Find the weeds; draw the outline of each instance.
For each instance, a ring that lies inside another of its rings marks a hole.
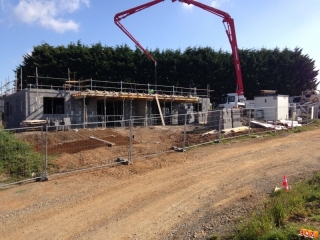
[[[318,173],[310,180],[298,183],[290,192],[280,191],[274,193],[263,206],[259,208],[256,212],[252,214],[250,220],[240,226],[239,231],[235,234],[234,239],[283,239],[300,239],[298,236],[298,230],[301,228],[315,229],[320,225],[316,223],[320,221],[320,213],[319,209],[320,201],[320,173]]]
[[[41,169],[42,163],[41,155],[33,151],[30,145],[17,139],[16,138],[13,133],[0,129],[0,181],[4,182],[8,182],[20,180],[31,177],[35,173],[39,173]]]

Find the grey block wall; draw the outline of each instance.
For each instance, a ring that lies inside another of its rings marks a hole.
[[[16,128],[20,127],[20,123],[25,120],[51,119],[56,120],[60,120],[65,117],[70,117],[79,116],[82,114],[78,114],[78,108],[80,113],[83,113],[83,109],[79,100],[76,100],[71,97],[71,94],[76,93],[71,91],[43,89],[23,89],[23,90],[10,95],[5,97],[4,101],[4,105],[9,106],[7,110],[5,106],[4,121],[6,125],[6,128]],[[43,98],[45,97],[60,98],[64,98],[64,114],[43,114]]]
[[[62,122],[64,118],[69,118],[72,125],[73,124],[81,124],[85,122],[98,122],[102,120],[97,117],[98,98],[85,98],[75,99],[71,96],[77,91],[56,90],[46,89],[23,89],[23,90],[5,97],[4,100],[4,120],[7,128],[16,128],[20,127],[20,123],[25,120],[47,120],[53,122]],[[126,100],[118,110],[121,108],[121,115],[124,114],[124,120],[129,120],[132,111],[132,116],[143,118],[149,117],[147,121],[140,120],[139,125],[155,125],[155,121],[159,121],[159,119],[155,120],[150,119],[152,113],[158,112],[157,106],[154,110],[154,101],[148,102],[146,107],[146,101],[136,100],[132,100],[132,108],[130,100]],[[193,104],[187,103],[168,102],[164,103],[162,101],[161,105],[162,109],[166,108],[170,109],[172,116],[170,120],[166,119],[167,123],[171,121],[171,124],[184,124],[185,119],[184,115],[187,114],[187,124],[192,124],[198,122],[204,122],[206,120],[194,115],[195,108]],[[44,114],[44,97],[53,98],[64,98],[64,114]],[[201,105],[201,109],[197,108],[197,111],[208,111],[210,106],[210,100],[207,98],[200,98],[199,105]],[[206,118],[206,115],[201,115],[202,118]],[[6,113],[6,105],[8,109]]]
[[[221,126],[221,130],[224,129],[234,128],[242,126],[242,124],[240,120],[240,110],[238,109],[223,109],[222,112]],[[220,111],[213,111],[209,113],[208,119],[210,119],[210,121],[208,121],[207,125],[217,130],[219,129],[219,125]]]
[[[190,103],[181,103],[179,106],[178,113],[179,115],[178,120],[178,124],[185,124],[185,120],[186,121],[186,124],[190,124],[195,123],[195,118],[193,112],[194,114],[194,108],[192,104]],[[185,114],[186,116],[187,114],[186,119],[185,118]]]
[[[4,112],[3,117],[4,117],[3,121],[6,128],[16,128],[20,127],[20,122],[26,119],[26,108],[27,110],[26,101],[26,91],[23,90],[14,94],[5,96],[4,101]]]

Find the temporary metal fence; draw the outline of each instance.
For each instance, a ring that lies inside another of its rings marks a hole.
[[[119,128],[115,127],[104,127],[109,124],[116,125],[109,121],[107,125],[105,122],[98,122],[94,123],[65,125],[61,128],[46,126],[46,138],[47,140],[46,155],[48,159],[48,172],[53,173],[58,173],[93,167],[112,163],[118,158],[129,158],[130,140],[130,127],[123,127]],[[127,120],[124,125],[130,126],[130,120]],[[99,152],[92,151],[99,148]],[[116,145],[117,149],[112,148]]]
[[[279,107],[243,109],[228,109],[203,112],[194,112],[164,116],[151,115],[147,118],[140,116],[132,116],[130,120],[124,121],[104,121],[88,123],[63,125],[46,125],[41,127],[0,130],[0,187],[20,181],[39,180],[46,180],[51,174],[61,174],[112,165],[116,163],[129,164],[147,157],[152,157],[174,151],[181,151],[204,144],[215,143],[232,138],[273,132],[292,127],[298,127],[302,124],[308,124],[318,118],[318,107],[307,106],[302,111],[297,105],[284,108]]]

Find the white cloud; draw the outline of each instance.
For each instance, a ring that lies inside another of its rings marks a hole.
[[[208,1],[203,1],[202,3],[215,8],[218,8],[225,3],[229,2],[229,0],[215,0],[211,1],[213,0],[210,1],[206,0]],[[183,3],[184,10],[185,9],[189,10],[191,9],[195,6],[192,4],[189,5],[185,3]]]
[[[73,12],[77,10],[81,7],[82,4],[87,5],[85,6],[89,7],[90,0],[60,0],[59,4],[59,8],[62,10],[65,10],[69,12]]]
[[[211,2],[211,6],[215,8],[218,8],[222,5],[227,2],[229,2],[229,0],[214,0]]]
[[[183,8],[189,10],[193,8],[194,6],[195,5],[183,3]]]
[[[57,32],[62,33],[66,31],[77,31],[79,27],[79,23],[77,23],[73,20],[67,19],[63,19],[62,16],[66,13],[71,13],[80,9],[81,6],[84,5],[88,7],[90,0],[20,0],[18,4],[13,9],[15,16],[21,21],[25,23],[32,24],[37,24],[48,29],[52,29]]]

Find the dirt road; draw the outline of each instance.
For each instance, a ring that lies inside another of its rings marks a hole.
[[[173,153],[137,162],[132,165],[107,168],[75,175],[52,178],[47,182],[40,182],[23,185],[0,191],[0,239],[181,239],[204,238],[210,234],[227,232],[234,220],[247,212],[276,186],[280,187],[283,175],[287,175],[289,185],[312,173],[320,170],[320,128],[313,131],[294,134],[283,134],[279,137],[264,137],[236,142],[196,148],[183,153]]]

